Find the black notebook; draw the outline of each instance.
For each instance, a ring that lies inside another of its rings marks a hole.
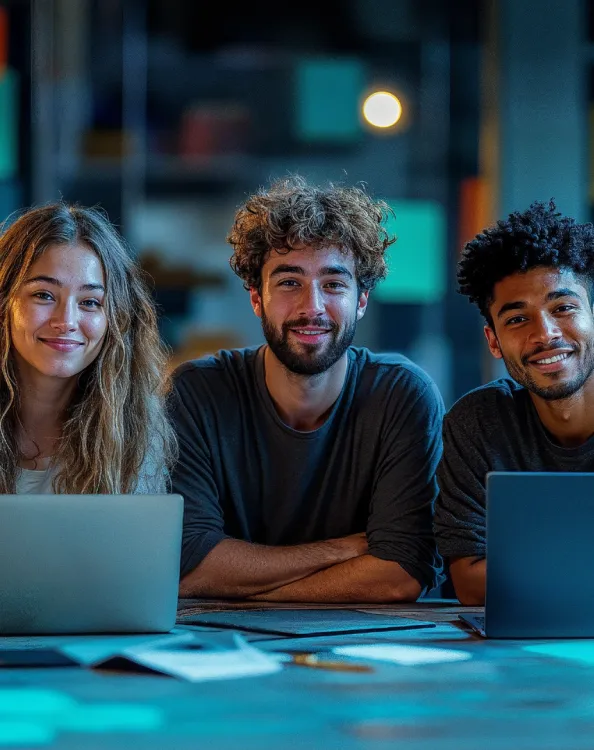
[[[203,613],[183,618],[180,624],[202,625],[214,627],[229,628],[267,634],[294,636],[308,636],[355,633],[373,631],[383,631],[434,627],[436,623],[391,615],[375,614],[352,610],[324,610],[304,609],[235,611]]]

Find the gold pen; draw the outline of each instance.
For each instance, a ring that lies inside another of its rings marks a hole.
[[[374,671],[372,667],[368,665],[352,663],[345,661],[336,660],[320,659],[318,655],[314,653],[304,653],[300,654],[293,654],[289,663],[296,666],[300,666],[337,671],[366,673]]]

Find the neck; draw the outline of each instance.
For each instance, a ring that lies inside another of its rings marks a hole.
[[[541,398],[531,393],[530,395],[543,425],[559,445],[566,447],[576,447],[586,442],[594,433],[594,377],[591,376],[580,390],[568,398],[550,401]]]
[[[329,412],[341,392],[347,372],[348,356],[346,352],[333,366],[326,371],[317,375],[299,375],[287,370],[267,346],[264,353],[265,380],[266,386],[278,413],[283,422],[295,430],[310,431],[317,429],[326,421]]]
[[[38,373],[23,372],[23,368],[19,368],[18,378],[19,384],[19,429],[18,440],[22,455],[25,457],[23,465],[29,468],[39,468],[36,466],[30,466],[30,460],[38,461],[53,454],[56,441],[61,437],[64,414],[76,389],[76,378],[63,379],[59,378],[49,378]]]

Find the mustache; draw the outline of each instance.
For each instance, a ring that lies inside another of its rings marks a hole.
[[[527,365],[530,359],[543,352],[553,352],[559,349],[569,349],[573,352],[577,351],[576,347],[568,344],[568,343],[563,341],[559,341],[552,345],[548,345],[546,346],[542,345],[536,348],[531,352],[523,356],[521,360],[524,365]]]
[[[317,317],[309,319],[302,318],[288,321],[282,324],[283,332],[293,328],[307,327],[307,326],[319,328],[328,329],[335,331],[340,327],[334,321],[326,320],[320,317]]]

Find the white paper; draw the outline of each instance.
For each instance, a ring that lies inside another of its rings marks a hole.
[[[434,663],[463,661],[471,658],[471,654],[463,651],[444,649],[388,644],[371,644],[367,645],[346,646],[333,648],[333,652],[337,655],[391,662],[403,665],[417,665]]]
[[[235,649],[204,651],[198,650],[170,650],[165,642],[161,648],[148,649],[141,646],[121,652],[121,656],[130,659],[136,663],[169,675],[195,682],[210,680],[235,678],[271,674],[277,672],[282,668],[276,659],[250,645],[240,636],[234,634]]]

